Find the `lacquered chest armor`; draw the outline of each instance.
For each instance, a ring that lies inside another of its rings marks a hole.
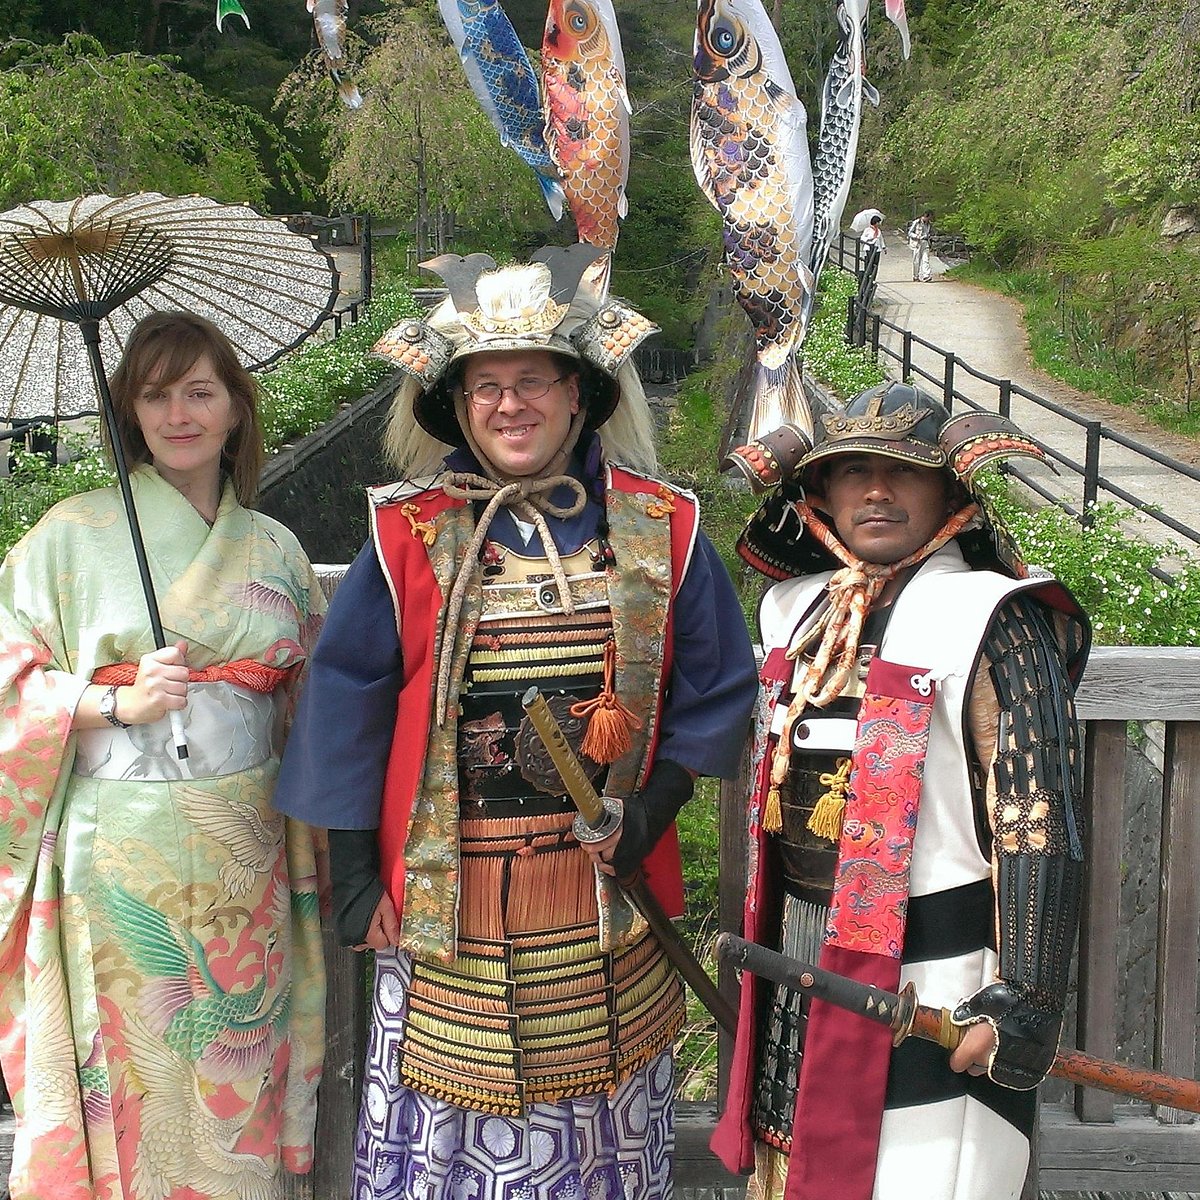
[[[524,714],[520,700],[531,684],[539,685],[573,749],[584,763],[595,786],[601,791],[606,770],[581,753],[585,720],[571,713],[571,705],[594,698],[602,687],[604,647],[612,638],[613,626],[604,571],[595,568],[596,545],[588,545],[563,560],[576,612],[569,617],[563,612],[557,586],[545,559],[526,557],[490,542],[485,549],[482,614],[470,651],[460,697],[459,756],[461,809],[464,818],[574,811],[556,771]]]

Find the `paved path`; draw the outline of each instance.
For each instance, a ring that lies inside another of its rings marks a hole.
[[[1130,410],[1081,393],[1031,367],[1020,310],[1014,301],[982,288],[944,277],[945,264],[934,257],[934,281],[924,284],[911,280],[911,257],[902,238],[889,236],[890,251],[881,258],[875,309],[889,322],[911,331],[992,378],[1006,378],[1066,408],[1085,420],[1098,420],[1114,430],[1194,466],[1200,464],[1200,442],[1162,431]],[[1099,474],[1194,529],[1200,530],[1200,485],[1110,441],[1103,440]],[[1014,420],[1031,435],[1081,465],[1085,460],[1086,437],[1083,428],[1014,396],[1011,412]],[[1026,460],[1018,464],[1050,491],[1078,508],[1082,499],[1082,482],[1073,472],[1056,478],[1051,472]],[[955,390],[988,408],[997,407],[998,388],[974,378],[960,366],[955,371]],[[934,376],[935,383],[917,376],[915,382],[940,393],[944,367],[942,357],[914,344],[913,365]],[[1171,536],[1158,522],[1138,520],[1142,535],[1156,542]],[[881,342],[899,355],[901,336],[884,329]],[[883,364],[890,374],[899,375],[900,362],[885,358]]]

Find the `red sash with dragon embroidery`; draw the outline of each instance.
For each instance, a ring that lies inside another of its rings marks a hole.
[[[829,921],[820,958],[821,967],[892,992],[898,991],[909,889],[909,875],[935,691],[927,672],[874,658],[869,668],[856,736]],[[814,999],[808,1019],[785,1194],[786,1200],[870,1200],[873,1190],[891,1047],[890,1031],[857,1015]]]

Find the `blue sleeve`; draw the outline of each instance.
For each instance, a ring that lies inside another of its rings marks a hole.
[[[674,655],[670,684],[662,718],[658,754],[699,774],[735,778],[749,731],[749,724],[758,689],[757,665],[745,620],[730,578],[714,547],[701,531],[692,560],[679,589],[674,608]]]
[[[397,700],[401,683],[401,654],[392,599],[371,542],[361,551],[336,590],[316,646],[284,754],[273,802],[278,810],[323,828],[370,829],[378,827],[382,790],[395,727]]]

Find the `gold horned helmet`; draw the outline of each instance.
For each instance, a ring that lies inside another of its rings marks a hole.
[[[413,407],[416,419],[426,431],[449,445],[462,441],[452,397],[459,373],[453,368],[470,355],[485,352],[536,350],[563,355],[580,363],[581,391],[587,411],[586,426],[595,429],[611,416],[621,394],[614,377],[640,343],[659,328],[622,301],[607,295],[606,251],[582,242],[568,247],[544,247],[527,263],[499,267],[488,254],[444,255],[420,265],[443,279],[449,293],[425,320],[406,318],[385,333],[373,351],[418,381],[423,391]]]

